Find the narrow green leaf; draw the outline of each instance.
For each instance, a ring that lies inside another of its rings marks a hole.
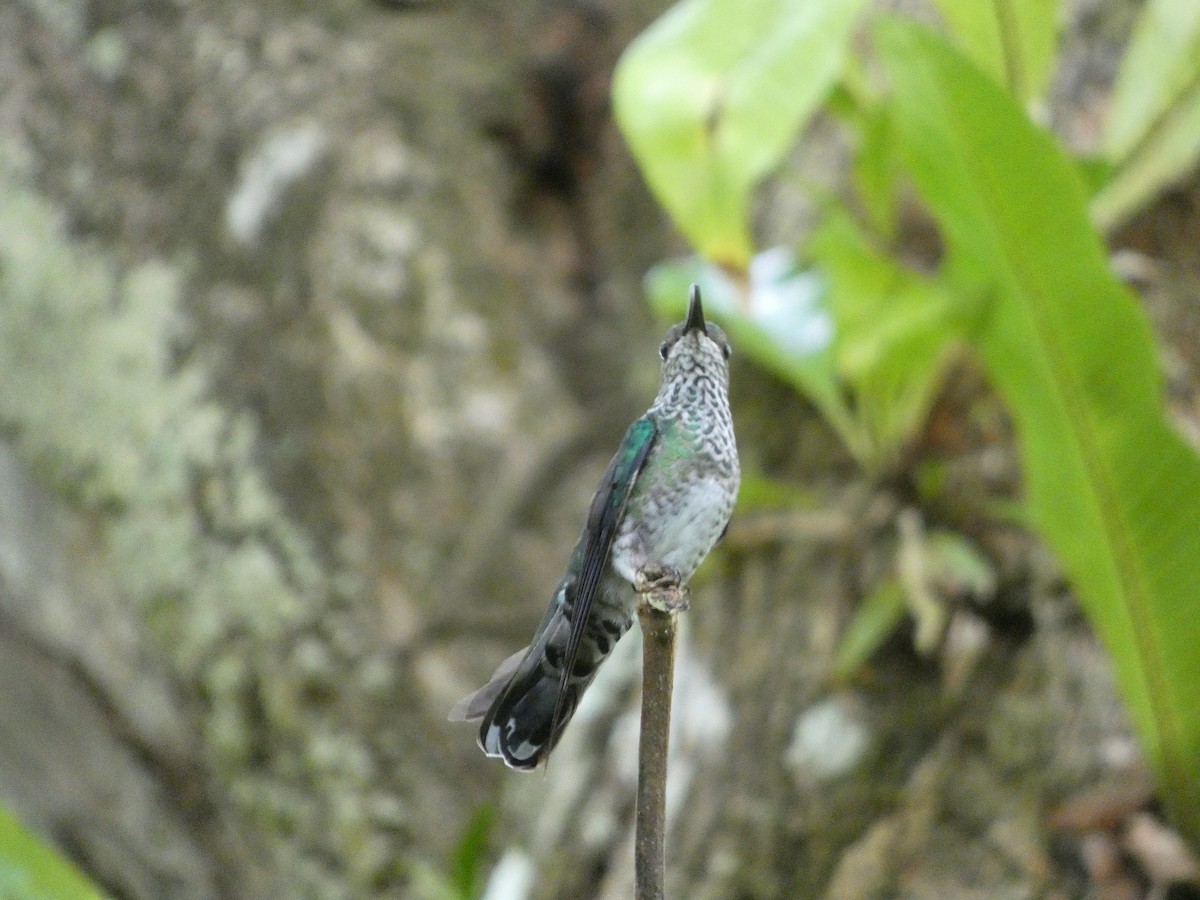
[[[1107,157],[1119,165],[1112,180],[1096,195],[1092,210],[1096,223],[1108,229],[1151,199],[1157,192],[1189,172],[1200,156],[1200,4],[1193,0],[1151,0],[1144,7],[1118,76],[1102,143]]]
[[[860,143],[854,164],[855,185],[872,228],[886,239],[893,239],[897,228],[897,205],[900,194],[896,187],[899,166],[890,113],[881,103],[862,116],[859,129]]]
[[[683,0],[645,31],[624,53],[614,74],[614,115],[653,192],[698,252],[737,271],[744,271],[754,250],[749,225],[750,193],[760,180],[779,164],[838,76],[863,0],[797,3],[784,0]]]
[[[881,582],[864,599],[840,638],[835,654],[834,677],[840,681],[853,677],[899,626],[906,616],[907,604],[904,592],[897,581],[892,577]]]
[[[495,806],[487,804],[480,807],[472,818],[451,858],[452,883],[463,898],[471,898],[481,895],[485,884],[483,866],[486,856],[487,847],[495,820]]]
[[[0,804],[0,897],[13,900],[103,900],[105,895],[59,854],[28,832],[4,807]]]
[[[1033,126],[1012,99],[930,31],[888,19],[877,29],[877,44],[893,87],[902,152],[918,188],[934,211],[947,242],[952,271],[990,299],[989,315],[975,338],[989,374],[1011,409],[1019,436],[1031,515],[1059,558],[1093,624],[1112,655],[1119,684],[1161,786],[1161,796],[1182,832],[1200,845],[1200,599],[1194,583],[1200,567],[1200,458],[1170,426],[1163,412],[1153,338],[1143,311],[1111,272],[1102,243],[1090,225],[1081,184],[1072,164],[1050,135]]]
[[[1026,102],[1041,97],[1047,85],[1054,63],[1058,33],[1059,0],[934,0],[965,54],[1017,97]]]

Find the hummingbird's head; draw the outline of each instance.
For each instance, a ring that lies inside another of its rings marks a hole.
[[[685,321],[672,327],[660,347],[660,355],[663,360],[663,378],[665,382],[675,375],[684,375],[688,373],[721,372],[722,380],[727,383],[727,362],[731,353],[731,348],[724,332],[719,326],[705,322],[699,286],[693,284],[690,289],[688,312]]]

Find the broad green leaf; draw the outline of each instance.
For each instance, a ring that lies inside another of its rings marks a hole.
[[[0,804],[0,896],[6,900],[103,900],[105,895],[56,852],[27,831],[4,807]]]
[[[745,271],[754,249],[749,224],[750,193],[760,180],[778,165],[839,75],[863,0],[828,0],[798,3],[787,0],[683,0],[639,36],[624,53],[613,76],[614,115],[651,189],[698,253],[736,271]]]
[[[1153,197],[1157,192],[1189,172],[1200,156],[1200,4],[1194,0],[1150,0],[1143,10],[1121,66],[1107,120],[1103,143],[1105,154],[1118,165],[1115,176],[1096,196],[1092,209],[1096,223],[1108,229]]]
[[[1047,85],[1054,64],[1058,32],[1059,0],[935,0],[936,5],[966,55],[1022,101],[1027,102],[1041,97]]]
[[[1200,565],[1200,458],[1171,427],[1164,415],[1152,334],[1143,311],[1109,269],[1104,246],[1089,223],[1083,190],[1072,164],[1050,135],[1033,126],[1013,99],[927,29],[889,19],[877,28],[877,44],[893,88],[902,154],[921,194],[933,209],[946,241],[953,274],[991,300],[987,317],[975,338],[989,374],[1011,410],[1018,432],[1031,515],[1060,560],[1096,630],[1110,651],[1120,687],[1160,783],[1160,792],[1178,827],[1195,845],[1200,843],[1200,598],[1195,585]]]

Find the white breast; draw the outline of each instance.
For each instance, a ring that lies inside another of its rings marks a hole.
[[[637,571],[649,562],[666,565],[678,571],[685,583],[716,542],[730,517],[733,499],[728,484],[714,477],[702,477],[660,499],[654,510],[643,510],[641,527],[623,527],[615,543],[612,558],[613,567],[625,579],[632,582]]]

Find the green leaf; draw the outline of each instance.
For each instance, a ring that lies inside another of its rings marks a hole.
[[[864,114],[859,126],[860,143],[854,164],[855,185],[872,229],[887,239],[894,238],[897,226],[897,207],[899,196],[896,186],[899,168],[890,112],[880,103]]]
[[[489,804],[480,807],[473,817],[454,852],[451,860],[452,882],[462,897],[470,898],[482,895],[485,884],[485,874],[482,865],[486,859],[487,847],[495,819],[495,807]]]
[[[636,39],[623,54],[613,78],[614,115],[651,189],[698,253],[733,270],[744,271],[753,252],[749,223],[750,193],[760,180],[779,164],[838,77],[863,0],[797,3],[784,0],[682,0]]]
[[[105,896],[68,862],[22,827],[19,822],[0,804],[0,896],[6,900],[102,900]]]
[[[1058,32],[1058,0],[934,0],[964,53],[1024,103],[1041,97],[1047,85],[1054,63]]]
[[[896,579],[890,578],[883,581],[864,599],[840,638],[836,651],[834,665],[834,677],[841,682],[853,677],[899,626],[906,616],[907,604],[904,592]]]
[[[967,290],[990,298],[989,314],[975,338],[991,379],[1007,402],[1017,427],[1032,518],[1057,554],[1093,624],[1112,655],[1119,684],[1160,784],[1161,796],[1182,833],[1200,845],[1200,654],[1197,650],[1200,603],[1194,584],[1200,565],[1200,458],[1170,426],[1163,412],[1153,338],[1144,312],[1111,272],[1102,243],[1089,223],[1083,190],[1071,162],[1050,135],[1033,126],[1013,100],[930,31],[890,19],[877,28],[877,44],[893,87],[902,152],[919,190],[935,213],[947,244],[951,270]]]
[[[1151,0],[1145,5],[1120,69],[1106,125],[1103,142],[1104,153],[1119,166],[1113,179],[1096,195],[1092,211],[1096,222],[1103,228],[1110,228],[1151,199],[1156,193],[1190,171],[1200,156],[1200,4],[1193,0]]]
[[[871,450],[863,462],[870,470],[887,464],[925,419],[948,351],[962,333],[961,308],[939,283],[901,266],[890,256],[871,246],[848,214],[832,209],[809,243],[808,252],[831,283],[827,301],[836,321],[834,351],[838,373],[851,390],[855,416]]]

